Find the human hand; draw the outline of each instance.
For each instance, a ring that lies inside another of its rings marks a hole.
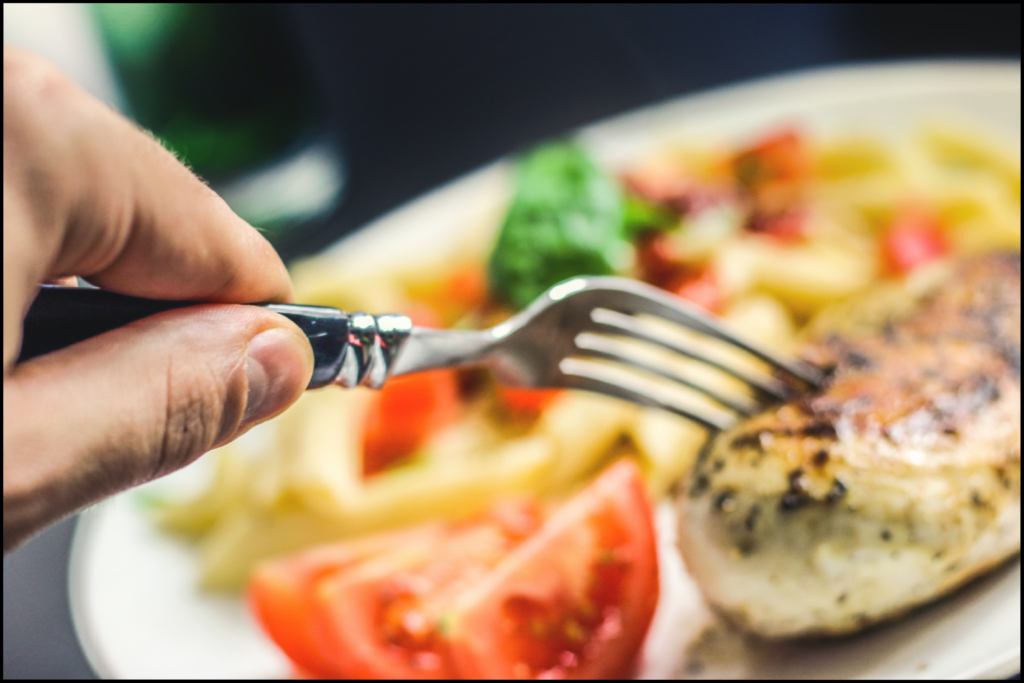
[[[3,315],[3,450],[4,550],[9,550],[44,525],[112,493],[171,472],[283,410],[301,394],[312,373],[312,353],[306,338],[288,319],[259,308],[230,303],[289,300],[291,285],[285,268],[269,243],[156,141],[75,86],[46,63],[26,53],[5,47],[3,153],[4,234]],[[22,321],[40,283],[79,275],[108,290],[137,296],[219,302],[160,314],[16,366]]]

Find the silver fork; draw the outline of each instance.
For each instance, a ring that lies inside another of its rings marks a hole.
[[[525,310],[493,328],[479,331],[462,331],[410,328],[390,358],[391,377],[434,368],[479,365],[490,366],[504,384],[524,387],[567,388],[591,391],[674,412],[714,429],[725,429],[739,416],[751,415],[768,401],[783,399],[801,384],[811,388],[821,384],[822,371],[803,362],[782,357],[734,334],[695,306],[650,285],[630,279],[610,277],[577,277],[553,286]],[[636,349],[628,349],[608,335],[641,341],[714,367],[749,386],[756,400],[739,399],[656,362]],[[770,366],[775,375],[759,376],[646,324],[635,315],[650,315],[718,340]],[[586,361],[608,361],[635,369],[702,394],[733,413],[688,405],[667,392],[659,392],[639,377],[636,382],[611,372],[611,368]]]
[[[390,377],[439,368],[485,365],[493,369],[502,383],[520,387],[567,388],[595,392],[666,410],[719,430],[727,427],[739,416],[749,415],[768,402],[782,399],[798,388],[818,386],[822,380],[821,370],[799,361],[783,358],[733,333],[686,301],[640,281],[611,277],[575,277],[552,287],[529,307],[494,328],[473,331],[420,328],[404,315],[347,313],[329,307],[276,304],[261,305],[292,319],[306,334],[314,350],[315,366],[310,388],[332,384],[381,388]],[[130,297],[96,289],[42,286],[26,316],[19,363],[146,316],[196,302],[160,301]],[[749,389],[749,396],[731,396],[693,376],[656,362],[655,356],[623,345],[621,339],[637,341],[704,364],[733,377]],[[766,364],[770,372],[757,374],[636,316],[650,316],[713,340]],[[690,404],[672,391],[682,387],[710,399],[717,407]],[[627,368],[641,373],[624,375],[615,369]]]

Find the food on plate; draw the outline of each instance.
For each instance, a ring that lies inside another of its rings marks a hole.
[[[629,247],[623,234],[623,208],[620,188],[582,149],[572,144],[544,146],[528,154],[518,165],[516,190],[489,262],[489,280],[492,291],[500,298],[518,308],[525,307],[552,285],[578,274],[610,274],[622,269],[628,263]]]
[[[429,436],[458,418],[461,407],[458,376],[455,370],[442,369],[394,378],[368,401],[368,407],[363,419],[362,462],[362,474],[367,476],[391,467],[414,454]],[[423,305],[406,312],[417,326],[441,327],[440,315]]]
[[[249,600],[253,611],[265,631],[302,672],[325,674],[335,673],[334,651],[326,641],[314,611],[316,607],[314,592],[320,583],[348,569],[368,563],[372,559],[399,548],[423,549],[424,544],[437,543],[444,528],[436,524],[411,530],[372,536],[342,545],[329,545],[262,565],[254,572],[249,588]]]
[[[938,220],[935,215],[923,210],[911,207],[902,211],[895,216],[885,230],[881,245],[883,262],[891,273],[901,275],[941,258],[948,253],[949,247]]]
[[[793,353],[813,331],[854,323],[843,307],[880,287],[887,293],[868,300],[902,302],[927,274],[966,254],[1020,248],[1020,160],[970,131],[932,126],[890,137],[823,136],[789,126],[731,140],[702,140],[702,146],[665,144],[624,165],[611,163],[578,143],[555,143],[526,154],[509,175],[481,188],[478,207],[471,198],[443,220],[460,224],[403,261],[390,247],[382,260],[353,242],[351,256],[329,252],[293,267],[297,301],[356,310],[413,312],[423,324],[469,329],[499,323],[554,281],[573,275],[607,273],[643,279],[713,312],[728,326],[781,353]],[[527,391],[502,387],[485,371],[454,370],[398,381],[382,391],[326,389],[307,393],[283,415],[217,452],[217,474],[197,497],[166,500],[157,513],[165,527],[195,540],[203,587],[238,590],[261,561],[341,541],[344,546],[427,522],[453,525],[482,514],[498,500],[526,497],[557,506],[617,458],[637,463],[652,497],[660,500],[691,470],[709,434],[703,427],[673,415],[578,391]],[[697,363],[665,356],[650,348],[652,362],[679,363],[677,369],[730,396],[747,390],[734,379]],[[530,540],[509,553],[523,563],[508,579],[534,571],[525,554]],[[507,643],[526,653],[533,645],[510,636]],[[508,663],[497,656],[487,666]]]
[[[658,599],[658,574],[651,506],[638,468],[628,460],[612,464],[590,485],[557,507],[521,500],[498,504],[477,518],[444,524],[430,523],[412,529],[324,547],[262,564],[255,572],[249,590],[250,601],[263,628],[302,671],[317,677],[372,678],[614,678],[630,674]]]
[[[687,567],[711,603],[747,630],[768,637],[847,633],[894,616],[945,593],[1020,551],[1020,258],[1015,252],[970,257],[949,270],[933,273],[915,297],[905,295],[859,314],[854,304],[844,309],[843,331],[821,324],[801,354],[829,372],[824,388],[757,415],[718,435],[699,459],[678,493],[680,545]],[[931,260],[933,252],[917,247],[904,263]]]

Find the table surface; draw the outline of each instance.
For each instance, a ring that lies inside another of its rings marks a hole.
[[[288,249],[287,257],[315,251],[392,207],[492,159],[590,121],[665,98],[737,80],[820,64],[943,56],[995,56],[1020,58],[1020,6],[971,6],[876,5],[812,6],[458,6],[438,7],[310,6],[290,8],[293,30],[298,30],[344,143],[351,180],[345,202],[327,228]],[[5,678],[94,678],[73,631],[67,597],[67,560],[74,519],[53,526],[4,558],[3,674]]]

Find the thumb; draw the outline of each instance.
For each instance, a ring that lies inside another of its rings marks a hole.
[[[250,427],[281,412],[301,394],[312,376],[312,351],[302,332],[286,318],[253,306],[205,305],[158,314],[15,367],[4,381],[4,542],[5,550],[41,526],[102,497],[178,469],[216,445],[227,442]]]

